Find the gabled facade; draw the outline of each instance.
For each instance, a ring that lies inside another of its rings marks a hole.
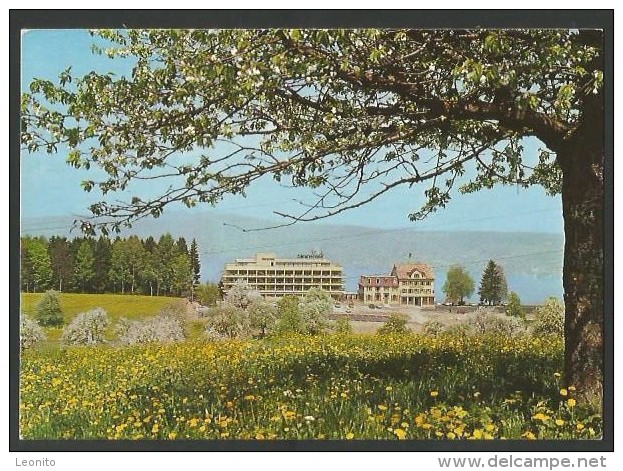
[[[434,281],[434,271],[430,265],[422,263],[414,263],[410,264],[394,264],[390,275],[365,275],[360,277],[359,286],[359,297],[365,303],[379,303],[395,305],[431,306],[435,304]]]

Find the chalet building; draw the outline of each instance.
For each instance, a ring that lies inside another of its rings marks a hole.
[[[344,279],[342,266],[324,258],[323,252],[312,252],[308,254],[302,254],[295,258],[277,258],[275,254],[269,253],[258,253],[253,258],[237,259],[232,263],[226,264],[221,281],[224,293],[228,291],[235,282],[239,280],[245,281],[254,289],[260,292],[264,298],[272,299],[290,295],[301,297],[312,287],[318,287],[330,293],[336,300],[341,299],[344,292]]]
[[[422,263],[413,263],[409,264],[395,264],[390,275],[365,275],[360,277],[359,284],[359,298],[365,303],[379,303],[395,305],[433,306],[435,302],[434,283],[434,271],[430,265]]]

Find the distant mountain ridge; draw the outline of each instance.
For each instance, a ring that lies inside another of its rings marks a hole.
[[[272,252],[282,257],[291,257],[314,250],[321,250],[326,257],[343,265],[345,272],[347,290],[355,290],[359,275],[388,273],[395,262],[419,261],[432,264],[437,276],[437,297],[441,297],[441,288],[448,267],[454,264],[464,265],[478,283],[484,266],[492,258],[504,268],[512,290],[512,279],[523,280],[520,284],[526,284],[523,300],[529,293],[545,289],[556,295],[562,295],[561,282],[564,238],[562,234],[522,232],[491,232],[430,230],[418,231],[412,228],[389,229],[316,223],[301,223],[277,229],[251,231],[275,225],[275,221],[234,215],[218,211],[207,211],[192,213],[171,211],[157,219],[147,218],[136,222],[132,228],[122,232],[122,236],[134,234],[144,237],[151,235],[156,238],[168,231],[175,238],[183,236],[189,241],[195,237],[201,251],[202,278],[212,281],[218,280],[225,263],[234,259],[252,256],[257,252]],[[68,232],[74,218],[68,217],[23,218],[21,226],[22,234],[39,235],[65,235],[72,237],[79,235],[78,231]]]

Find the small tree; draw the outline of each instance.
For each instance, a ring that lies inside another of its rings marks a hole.
[[[558,299],[554,297],[549,297],[543,305],[536,309],[535,316],[535,320],[532,326],[533,335],[553,335],[562,336],[564,332],[564,318],[565,308],[563,303]]]
[[[521,305],[521,300],[516,292],[512,291],[509,296],[508,304],[506,309],[506,313],[508,316],[520,318],[525,320],[525,312]]]
[[[462,266],[455,265],[448,270],[446,282],[445,282],[441,290],[445,293],[448,300],[453,303],[464,304],[464,299],[472,295],[475,288],[475,284],[473,279],[465,270]]]
[[[60,302],[59,293],[55,291],[50,290],[45,292],[42,298],[36,306],[36,313],[35,315],[38,322],[41,326],[52,327],[58,327],[64,325],[64,320]]]
[[[262,338],[266,337],[269,333],[273,331],[277,320],[276,309],[273,305],[263,299],[259,299],[254,301],[247,307],[246,314],[248,318],[249,327],[258,333],[259,337]]]
[[[165,343],[183,341],[186,337],[184,322],[180,317],[173,317],[161,314],[161,315],[139,321],[132,321],[122,318],[119,322],[116,328],[116,332],[121,343],[128,345],[150,343]]]
[[[490,259],[482,275],[480,287],[478,293],[480,296],[480,302],[490,305],[499,305],[507,296],[507,284],[502,267],[496,264],[493,260]]]
[[[43,330],[36,321],[31,319],[22,313],[20,317],[20,351],[24,351],[25,349],[33,347],[47,338]]]
[[[198,286],[195,291],[195,300],[204,306],[216,306],[217,302],[221,299],[221,293],[219,288],[217,284],[211,283],[206,283]]]
[[[300,304],[300,311],[305,328],[306,333],[313,335],[321,333],[328,327],[329,321],[328,317],[333,310],[333,300],[328,292],[319,288],[313,287],[307,291]]]
[[[110,325],[110,318],[104,309],[97,308],[90,311],[82,313],[75,317],[69,325],[65,327],[61,339],[62,343],[66,345],[93,345],[105,342],[104,336],[106,328]]]
[[[303,321],[299,307],[299,299],[293,296],[285,296],[277,301],[277,315],[278,319],[275,327],[278,334],[303,333],[304,329]]]
[[[483,311],[479,311],[471,322],[471,325],[476,332],[480,334],[494,334],[506,336],[512,336],[521,334],[525,331],[525,327],[519,319],[510,317],[496,313]]]
[[[407,316],[403,314],[399,314],[393,313],[383,326],[376,332],[380,335],[397,334],[406,334],[410,332],[407,326]]]
[[[224,298],[225,302],[244,310],[253,302],[262,298],[260,293],[252,288],[246,281],[236,281],[227,292]]]
[[[248,320],[243,309],[228,302],[224,302],[217,306],[211,309],[207,317],[206,330],[207,333],[215,333],[223,337],[231,339],[243,336],[249,331]]]

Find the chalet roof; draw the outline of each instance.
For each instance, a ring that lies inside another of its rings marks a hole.
[[[409,279],[414,271],[416,270],[423,274],[424,278],[434,279],[434,272],[433,267],[429,265],[424,263],[420,263],[400,264],[396,263],[392,270],[392,275],[396,276],[400,280],[405,279]]]

